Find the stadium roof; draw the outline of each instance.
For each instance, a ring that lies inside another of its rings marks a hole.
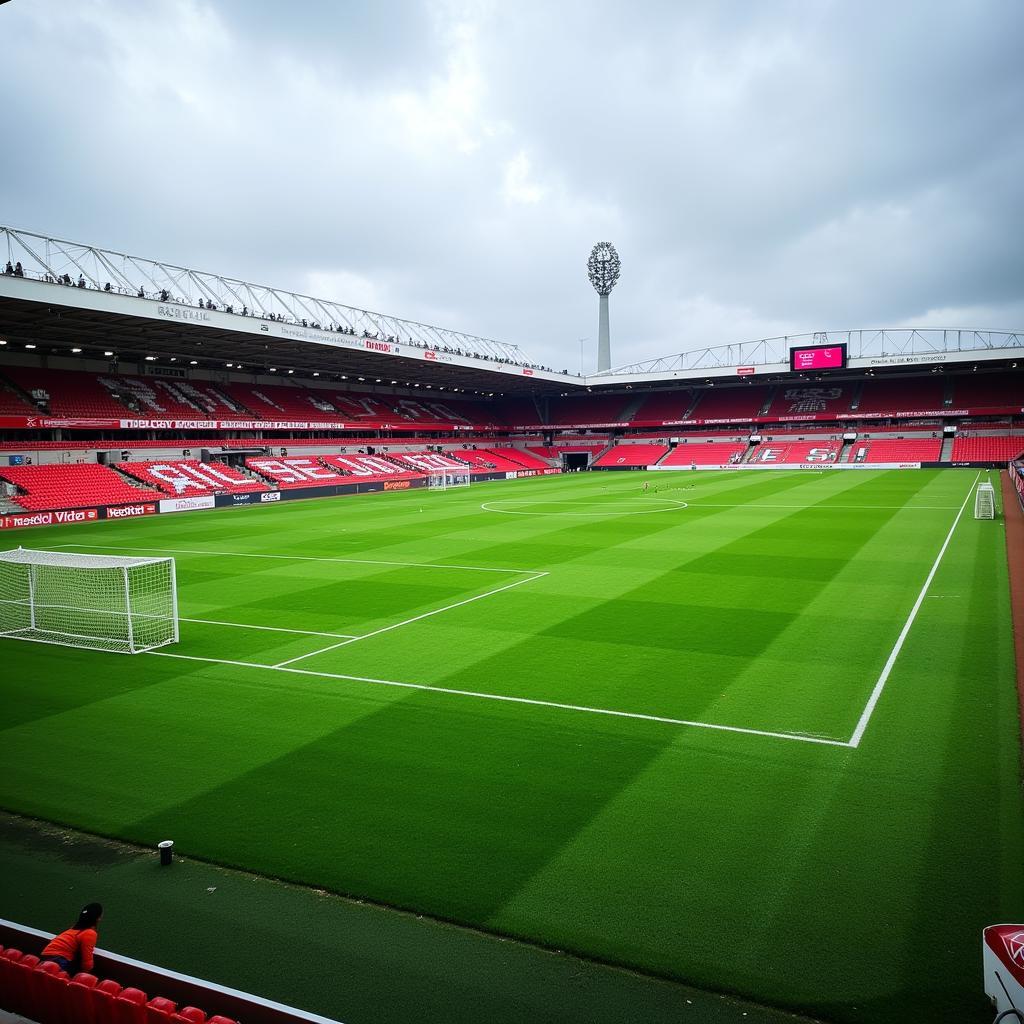
[[[22,264],[23,277],[0,273],[0,329],[6,339],[37,346],[40,354],[67,355],[76,347],[93,356],[112,350],[124,361],[169,361],[234,372],[335,375],[385,387],[417,383],[468,394],[555,395],[586,388],[731,379],[789,372],[789,350],[802,346],[846,344],[850,370],[909,369],[1024,358],[1024,332],[950,328],[906,328],[829,331],[702,348],[581,377],[529,364],[520,347],[274,288],[0,226],[9,259]]]

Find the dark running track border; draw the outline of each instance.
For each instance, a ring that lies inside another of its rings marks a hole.
[[[1009,470],[1000,473],[1005,524],[1011,603],[1012,625],[1016,658],[1017,685],[1022,746],[1022,767],[1024,767],[1024,511]]]

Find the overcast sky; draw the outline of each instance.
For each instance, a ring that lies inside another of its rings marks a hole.
[[[539,362],[578,370],[582,337],[593,367],[598,308],[584,269],[591,245],[609,239],[620,251],[624,271],[611,299],[613,365],[720,343],[815,330],[906,325],[1024,329],[1024,4],[1019,0],[891,0],[620,3],[528,0],[404,3],[333,0],[15,0],[0,6],[0,222],[278,286],[519,344]]]

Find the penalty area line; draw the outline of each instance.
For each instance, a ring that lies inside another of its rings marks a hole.
[[[848,744],[851,748],[857,748],[862,739],[892,671],[952,538],[959,522],[981,475],[979,471],[955,517],[942,545],[871,693]]]
[[[402,621],[390,624],[368,633],[342,640],[338,643],[281,662],[272,667],[281,668],[302,660],[324,654],[355,642],[367,639],[442,613],[497,594],[547,576],[549,572],[538,572],[531,576],[456,602],[440,608],[434,609]]]
[[[197,662],[280,672],[310,677],[356,682],[500,702],[548,708],[579,713],[653,722],[683,727],[689,727],[845,748],[852,745],[847,741],[796,733],[790,733],[695,721],[635,712],[631,712],[529,698],[344,674],[289,667],[285,665],[269,665],[179,654],[161,651],[145,651],[147,655]]]

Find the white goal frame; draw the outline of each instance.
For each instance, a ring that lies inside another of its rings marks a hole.
[[[990,481],[978,484],[975,495],[974,519],[995,519],[995,491]]]
[[[441,470],[431,470],[428,475],[428,488],[432,490],[445,490],[458,487],[470,487],[472,474],[470,468],[464,468],[452,468]]]
[[[0,637],[126,654],[144,653],[179,641],[179,629],[175,562],[173,558],[101,556],[19,548],[0,552]]]

